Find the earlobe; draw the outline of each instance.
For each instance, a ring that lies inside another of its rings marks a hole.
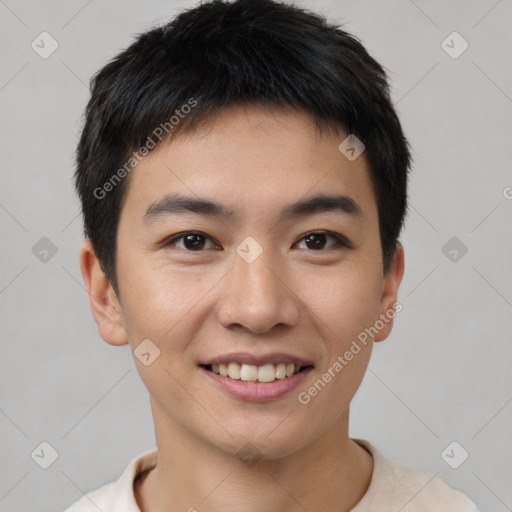
[[[398,242],[395,251],[389,270],[384,278],[384,284],[380,304],[380,319],[384,325],[375,336],[374,341],[378,342],[386,339],[391,332],[393,326],[394,318],[399,309],[394,307],[396,306],[399,287],[403,276],[405,263],[404,258],[404,251],[402,243]]]
[[[92,314],[98,326],[100,336],[108,343],[114,345],[123,345],[128,344],[128,338],[123,323],[120,304],[110,283],[104,273],[89,239],[86,239],[82,244],[80,254],[80,265],[82,274],[89,298],[89,302]]]

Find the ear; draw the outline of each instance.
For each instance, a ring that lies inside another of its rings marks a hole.
[[[381,318],[385,318],[384,325],[375,336],[374,341],[378,342],[384,340],[388,337],[392,330],[395,313],[389,313],[395,309],[394,305],[396,304],[398,291],[404,272],[404,251],[402,243],[398,242],[388,272],[384,277],[383,290],[380,302],[380,312]],[[401,310],[397,307],[396,311]]]
[[[99,260],[95,253],[90,240],[86,239],[82,244],[80,254],[80,263],[81,271],[88,294],[91,311],[99,329],[99,333],[103,340],[112,345],[121,345],[128,344],[128,338],[123,323],[120,304],[111,285],[100,266]]]

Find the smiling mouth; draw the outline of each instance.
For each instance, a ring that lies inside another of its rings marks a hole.
[[[312,365],[298,366],[298,365],[282,363],[276,364],[267,364],[260,366],[245,364],[240,364],[233,362],[228,364],[202,364],[201,367],[209,371],[232,380],[252,382],[269,383],[282,379],[286,379],[314,367]]]

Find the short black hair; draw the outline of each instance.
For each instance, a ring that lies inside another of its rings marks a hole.
[[[330,129],[355,135],[362,141],[377,202],[384,274],[389,270],[407,210],[407,181],[411,158],[408,144],[390,98],[386,72],[369,54],[359,40],[319,15],[293,5],[270,0],[213,0],[184,11],[170,22],[138,35],[132,44],[91,77],[91,96],[85,111],[85,121],[76,152],[75,186],[81,200],[85,236],[90,240],[108,280],[119,296],[115,261],[117,228],[131,170],[142,157],[164,140],[170,140],[179,133],[193,130],[198,124],[229,106],[257,104],[301,110],[309,114],[317,129]]]

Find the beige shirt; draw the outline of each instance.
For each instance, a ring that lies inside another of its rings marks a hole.
[[[352,439],[370,452],[374,460],[374,467],[369,488],[363,497],[350,512],[478,512],[476,505],[463,494],[449,487],[440,479],[432,473],[402,466],[384,458],[372,444],[363,439]],[[136,502],[133,489],[134,479],[141,473],[155,467],[157,450],[152,450],[139,455],[130,462],[118,480],[105,485],[85,495],[78,501],[68,508],[64,512],[131,512],[141,512]]]

